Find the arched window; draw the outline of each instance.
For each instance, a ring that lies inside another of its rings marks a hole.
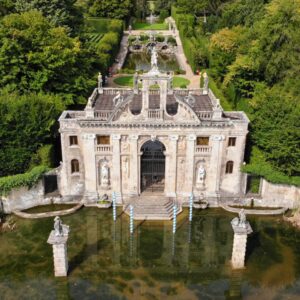
[[[71,162],[71,173],[79,172],[79,161],[77,159],[73,159]]]
[[[233,161],[228,161],[226,164],[226,168],[225,172],[226,174],[230,174],[233,173],[233,165],[234,165]]]

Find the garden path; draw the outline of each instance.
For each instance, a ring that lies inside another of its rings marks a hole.
[[[188,88],[199,88],[200,80],[201,75],[195,75],[191,67],[188,63],[187,59],[185,55],[179,33],[174,20],[172,17],[166,19],[167,22],[172,24],[173,30],[159,30],[155,32],[161,35],[168,36],[172,35],[176,39],[177,45],[177,51],[175,54],[179,64],[182,69],[186,71],[186,75],[179,75],[185,78],[190,81]],[[116,87],[116,85],[113,80],[113,79],[119,75],[116,75],[123,65],[128,52],[128,39],[129,35],[138,35],[149,32],[154,30],[132,30],[130,31],[125,31],[120,45],[120,49],[116,60],[111,69],[112,77],[109,78],[107,85],[110,87]]]

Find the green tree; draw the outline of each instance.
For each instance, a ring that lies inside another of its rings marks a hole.
[[[19,173],[26,171],[32,158],[33,153],[37,152],[42,145],[53,141],[57,133],[57,120],[64,107],[61,97],[52,95],[38,94],[33,93],[25,95],[21,95],[14,93],[2,92],[0,95],[0,157],[1,164],[0,171],[0,176],[2,176]]]
[[[119,19],[123,19],[127,18],[130,14],[133,6],[133,1],[129,0],[92,0],[94,1],[90,1],[90,6],[89,13],[91,16],[100,17],[105,17]]]
[[[47,17],[54,26],[66,26],[73,30],[78,31],[79,27],[83,24],[83,16],[79,9],[75,6],[76,0],[50,0],[52,1],[46,0],[16,0],[15,4],[15,8],[17,12],[24,12],[35,9],[41,12],[46,17]]]
[[[0,0],[0,17],[4,16],[14,11],[14,2],[11,0]]]
[[[41,91],[62,94],[67,102],[71,103],[82,95],[85,96],[95,83],[93,79],[94,71],[92,67],[95,62],[92,55],[90,56],[88,51],[83,48],[81,43],[78,38],[72,38],[67,35],[66,29],[59,27],[55,27],[49,23],[47,19],[38,11],[31,11],[20,14],[12,14],[4,17],[0,22],[0,89],[5,87],[12,91],[17,90],[21,93],[29,91],[37,92]]]
[[[254,140],[257,146],[264,151],[264,156],[280,171],[290,176],[293,175],[299,175],[300,171],[300,97],[293,94],[281,86],[275,86],[272,88],[259,89],[252,101],[253,109],[254,107],[253,122],[254,132],[253,134]]]

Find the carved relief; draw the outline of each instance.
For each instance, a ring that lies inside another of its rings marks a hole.
[[[185,171],[186,163],[185,158],[181,157],[182,158],[178,158],[177,169],[177,189],[178,191],[182,191],[184,190],[185,182]]]
[[[129,152],[129,144],[127,140],[127,137],[125,136],[123,136],[121,142],[121,151],[122,153],[126,153]]]
[[[186,144],[185,137],[180,137],[178,141],[178,152],[181,154],[185,153],[186,149]]]

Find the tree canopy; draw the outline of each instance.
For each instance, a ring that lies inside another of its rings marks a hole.
[[[88,50],[84,49],[79,39],[69,37],[64,27],[54,27],[39,11],[30,11],[19,14],[11,14],[4,17],[0,22],[0,88],[6,88],[11,91],[17,90],[21,93],[42,91],[61,94],[66,99],[68,103],[71,103],[78,97],[85,94],[87,90],[94,85],[92,69],[92,56],[89,56]]]
[[[12,174],[21,173],[28,169],[33,154],[44,144],[48,142],[52,142],[53,138],[57,135],[57,119],[64,107],[61,97],[53,95],[38,94],[32,93],[25,95],[20,95],[17,93],[8,93],[3,91],[0,95],[0,162],[1,160],[0,176]]]

